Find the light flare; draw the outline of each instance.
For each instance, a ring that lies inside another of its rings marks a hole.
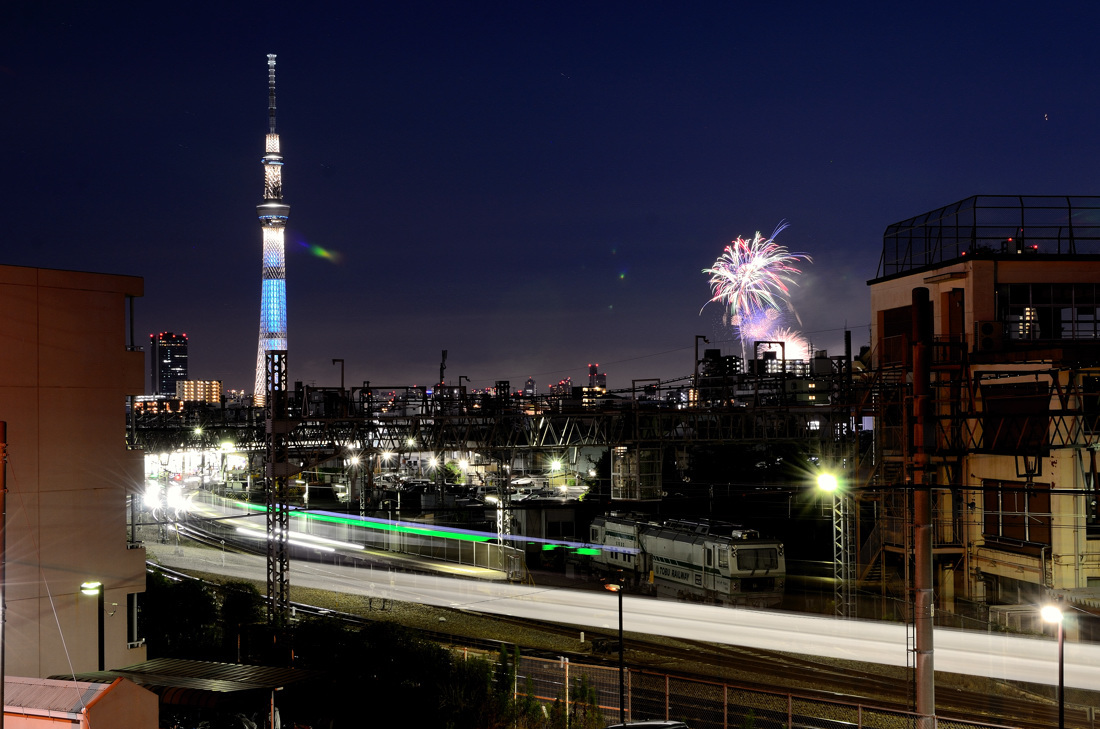
[[[300,245],[305,248],[309,253],[315,257],[330,261],[335,264],[342,264],[343,256],[340,252],[328,249],[316,244],[301,241]]]

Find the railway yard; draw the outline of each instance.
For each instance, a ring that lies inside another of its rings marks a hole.
[[[901,710],[912,710],[912,673],[904,668],[819,658],[634,633],[625,630],[625,664],[632,669],[723,683],[749,690],[792,693],[800,696]],[[617,631],[585,628],[583,638],[577,627],[380,599],[290,585],[290,595],[297,615],[325,614],[355,623],[381,621],[399,624],[467,655],[494,655],[501,643],[518,646],[522,654],[550,658],[566,657],[574,664],[618,665]],[[937,713],[957,719],[1028,729],[1056,726],[1058,714],[1054,691],[1050,686],[1008,683],[939,672],[936,679]],[[1095,729],[1100,693],[1069,690],[1066,703],[1066,727]],[[188,570],[192,576],[217,583],[229,579],[219,574]],[[559,575],[535,576],[536,583],[565,582]],[[150,560],[156,562],[159,545],[149,545]],[[262,594],[265,584],[256,584]]]

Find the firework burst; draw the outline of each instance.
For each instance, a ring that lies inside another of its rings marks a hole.
[[[784,359],[789,360],[799,360],[808,359],[810,355],[810,345],[801,333],[785,327],[779,327],[769,332],[767,338],[772,341],[785,343],[782,349]],[[761,345],[761,351],[774,351],[779,352],[781,348],[774,344]]]
[[[812,260],[807,254],[789,252],[787,248],[775,242],[775,237],[788,226],[782,221],[770,237],[766,238],[758,232],[750,241],[739,237],[728,246],[712,267],[702,270],[708,276],[713,297],[706,303],[720,302],[725,305],[724,319],[729,325],[737,328],[744,357],[746,345],[754,341],[768,340],[786,342],[788,359],[803,359],[808,354],[808,346],[801,334],[783,326],[784,314],[789,313],[799,319],[789,299],[789,286],[795,284],[794,276],[802,272],[794,264],[801,259],[808,262]]]
[[[801,271],[793,265],[798,259],[811,260],[807,254],[789,252],[787,248],[775,242],[774,237],[785,228],[787,224],[781,224],[771,236],[765,239],[759,232],[749,241],[739,237],[728,246],[712,267],[702,270],[708,275],[713,296],[707,303],[721,301],[726,305],[731,315],[754,319],[765,309],[781,310],[789,305],[789,284],[795,284],[793,276]]]

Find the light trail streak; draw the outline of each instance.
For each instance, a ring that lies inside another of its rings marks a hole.
[[[901,624],[675,602],[627,595],[622,598],[625,631],[902,667],[909,663],[905,626]],[[532,587],[501,582],[430,576],[291,560],[291,583],[312,588],[477,612],[587,627],[616,629],[618,624],[617,601],[603,591]],[[934,632],[936,670],[999,680],[1051,684],[1057,683],[1057,644],[1053,639],[972,632],[938,628]],[[204,550],[186,546],[179,555],[169,546],[152,544],[147,546],[167,568],[211,571],[264,582],[266,565],[262,556],[238,554],[227,555],[224,567]],[[1071,642],[1065,644],[1065,686],[1091,690],[1100,684],[1100,645]]]

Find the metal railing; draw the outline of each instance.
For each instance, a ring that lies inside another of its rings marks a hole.
[[[917,713],[865,704],[851,703],[789,693],[754,690],[723,682],[707,681],[627,668],[624,678],[625,714],[626,721],[659,720],[683,721],[692,729],[737,729],[744,726],[810,729],[913,729],[926,726]],[[516,696],[527,695],[546,704],[562,701],[568,712],[575,713],[584,698],[576,696],[582,681],[595,692],[595,707],[587,704],[580,709],[599,710],[607,723],[619,722],[619,668],[521,656],[517,667]],[[936,716],[932,725],[935,729],[1010,729],[1009,725],[979,722]]]

